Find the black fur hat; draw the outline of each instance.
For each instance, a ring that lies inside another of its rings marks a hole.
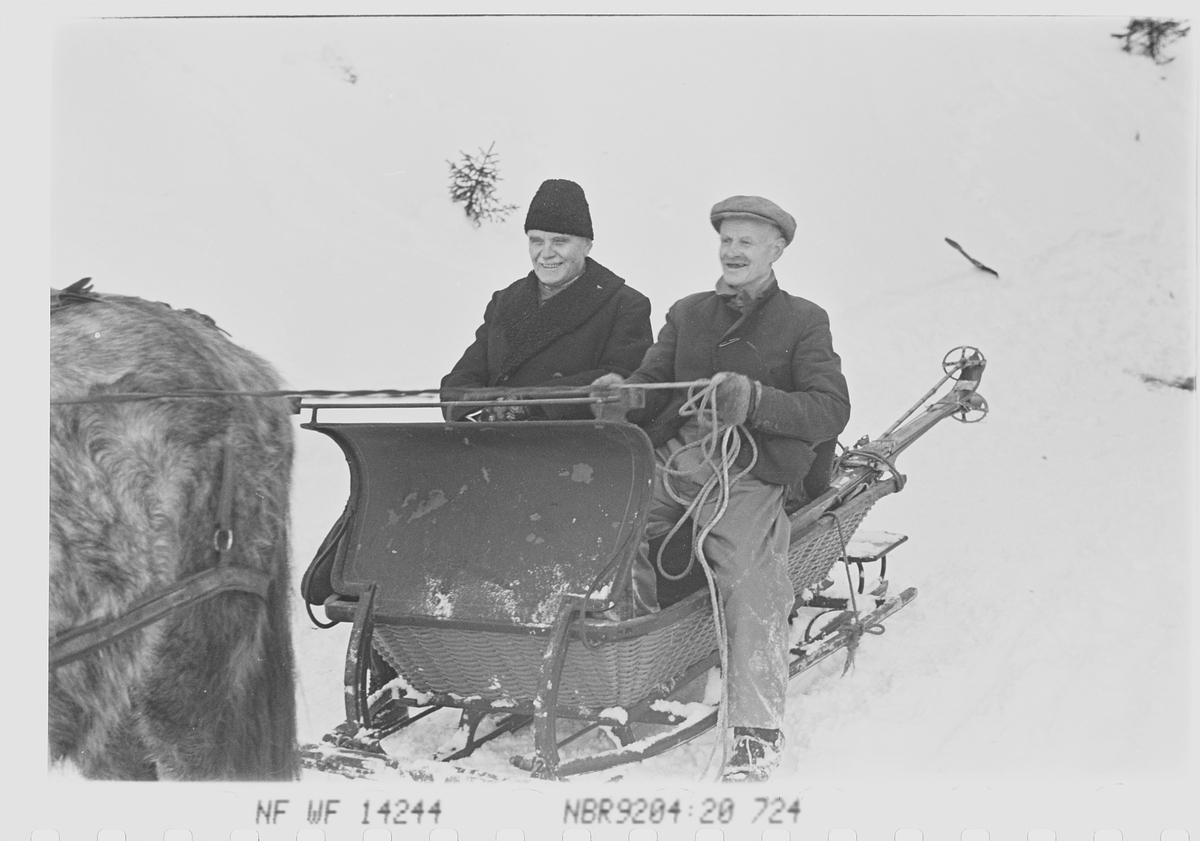
[[[589,208],[583,189],[576,182],[560,179],[550,179],[542,183],[530,204],[524,227],[525,231],[536,230],[580,236],[590,240],[594,238]]]

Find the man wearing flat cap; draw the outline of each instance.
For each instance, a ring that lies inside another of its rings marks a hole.
[[[472,343],[441,383],[444,400],[473,399],[472,389],[502,387],[585,386],[603,374],[626,375],[638,366],[652,339],[649,299],[589,256],[594,236],[589,207],[582,187],[569,180],[554,179],[543,182],[530,204],[525,222],[532,272],[493,294]],[[592,419],[586,404],[506,406],[498,402],[481,410],[474,407],[447,407],[443,413],[449,421],[472,416],[479,420]]]
[[[783,743],[781,728],[788,677],[788,618],[795,600],[786,567],[791,525],[784,507],[787,498],[818,494],[828,482],[828,460],[812,476],[817,444],[827,453],[849,419],[850,403],[839,357],[833,349],[827,313],[816,304],[781,290],[772,267],[795,236],[796,220],[776,204],[758,196],[734,196],[713,206],[709,219],[719,234],[722,274],[713,290],[690,295],[672,305],[658,339],[628,379],[608,375],[596,382],[598,389],[626,383],[688,382],[713,378],[718,427],[737,426],[743,441],[731,479],[744,469],[756,449],[752,468],[732,484],[726,510],[719,515],[716,499],[704,504],[692,515],[699,527],[713,524],[701,548],[714,573],[726,619],[729,657],[727,722],[733,729],[733,742],[723,774],[725,780],[765,780],[779,761]],[[656,449],[657,467],[646,533],[634,565],[632,586],[617,612],[640,614],[657,610],[656,577],[647,542],[668,532],[713,473],[698,445],[709,434],[695,414],[680,416],[688,395],[676,391],[646,390],[646,408],[630,411],[627,418],[645,428]]]

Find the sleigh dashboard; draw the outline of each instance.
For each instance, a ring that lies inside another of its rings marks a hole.
[[[376,623],[537,633],[552,624],[565,594],[610,593],[616,578],[627,574],[643,530],[652,486],[654,459],[649,440],[641,430],[626,424],[584,421],[535,423],[308,423],[304,427],[324,433],[338,444],[348,461],[351,484],[344,529],[332,564],[332,586],[338,598],[325,602],[329,618],[351,620],[359,597],[373,585]]]

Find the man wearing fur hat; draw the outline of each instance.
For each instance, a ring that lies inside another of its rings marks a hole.
[[[443,399],[473,399],[472,389],[502,387],[585,386],[603,374],[626,375],[636,368],[652,341],[649,300],[589,256],[594,236],[590,212],[582,187],[570,180],[545,180],[530,203],[525,225],[533,271],[493,295],[472,343],[442,382]],[[479,410],[472,407],[446,407],[447,420],[460,420],[478,411],[481,420],[592,418],[586,405],[505,406],[501,403]]]
[[[687,296],[672,306],[657,340],[628,380],[611,374],[596,381],[597,391],[625,383],[691,382],[700,379],[713,379],[718,427],[738,426],[742,445],[732,477],[745,468],[756,448],[752,469],[731,485],[727,509],[717,518],[717,500],[702,505],[694,517],[700,527],[715,522],[702,548],[713,570],[725,612],[728,633],[727,718],[734,740],[722,778],[729,780],[766,779],[779,761],[784,740],[781,729],[788,678],[788,617],[793,606],[793,592],[786,568],[791,526],[784,505],[790,491],[799,496],[816,457],[815,445],[834,440],[849,421],[850,403],[839,357],[833,349],[828,317],[818,305],[780,290],[772,267],[795,236],[796,221],[776,204],[758,196],[734,196],[713,206],[710,219],[720,238],[719,257],[723,273],[713,290]],[[656,579],[647,541],[665,534],[685,513],[686,503],[696,498],[712,471],[697,445],[709,432],[695,414],[680,416],[687,396],[677,391],[645,390],[646,408],[629,412],[629,419],[645,428],[655,446],[658,465],[646,533],[634,565],[632,585],[617,616],[657,611]],[[673,495],[664,487],[665,467],[670,467]]]

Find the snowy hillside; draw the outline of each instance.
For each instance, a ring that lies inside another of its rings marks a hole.
[[[732,193],[766,194],[799,220],[797,239],[775,268],[783,287],[828,309],[855,406],[843,443],[880,432],[939,378],[942,354],[959,344],[978,345],[990,360],[981,388],[992,414],[974,427],[946,422],[899,459],[909,487],[880,503],[867,525],[911,536],[892,558],[893,587],[916,586],[921,596],[862,646],[854,669],[840,678],[841,659],[789,693],[788,750],[780,776],[799,786],[844,781],[1125,784],[1178,780],[1196,764],[1196,394],[1168,384],[1196,376],[1195,35],[1175,44],[1167,66],[1121,52],[1112,37],[1127,19],[811,18],[807,19],[490,19],[94,21],[63,27],[56,42],[53,141],[53,280],[58,287],[90,274],[98,290],[137,295],[208,313],[239,342],[273,361],[293,388],[418,388],[436,384],[470,340],[491,292],[529,270],[520,220],[543,178],[573,178],[586,189],[597,234],[592,256],[652,298],[656,331],[673,300],[712,285],[719,273],[708,207]],[[346,500],[349,479],[339,450],[320,436],[299,430],[293,507],[296,579]],[[341,674],[347,630],[313,630],[296,600],[302,738],[312,741],[342,718]],[[500,200],[522,205],[507,222],[473,228],[447,197],[447,160],[494,143],[501,162]],[[627,781],[698,780],[714,744],[711,736],[627,771]],[[450,736],[456,717],[448,715],[398,748],[426,754]],[[518,736],[483,749],[477,766],[503,771]],[[947,236],[1000,275],[979,271],[944,241]]]

